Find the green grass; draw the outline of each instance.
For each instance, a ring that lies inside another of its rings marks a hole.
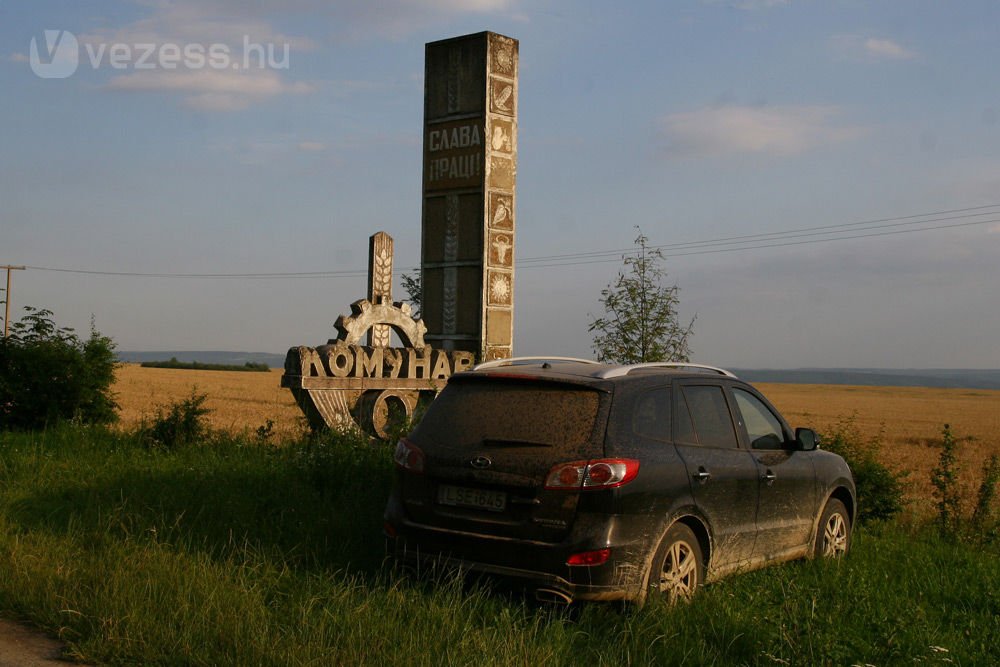
[[[854,551],[845,561],[793,563],[735,577],[706,588],[691,605],[670,609],[655,604],[639,609],[594,604],[566,611],[539,607],[513,594],[447,578],[417,578],[399,574],[382,562],[381,514],[392,478],[390,451],[348,441],[276,448],[234,438],[170,451],[142,447],[134,438],[99,431],[65,428],[37,434],[0,434],[0,610],[6,616],[29,621],[65,639],[73,656],[97,663],[239,665],[366,664],[433,665],[712,664],[716,665],[993,664],[1000,639],[1000,555],[995,548],[943,543],[930,532],[888,527],[857,532]]]

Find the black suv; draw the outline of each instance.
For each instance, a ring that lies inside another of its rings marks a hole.
[[[386,509],[384,528],[392,555],[401,560],[442,563],[519,580],[544,600],[567,602],[579,599],[645,601],[648,595],[662,595],[671,601],[690,597],[701,584],[734,572],[801,557],[838,556],[848,551],[856,504],[852,474],[842,457],[818,449],[815,432],[801,428],[794,431],[761,394],[729,372],[709,366],[659,363],[615,366],[581,360],[524,358],[485,363],[453,377],[412,433],[398,443],[394,456],[399,475]]]

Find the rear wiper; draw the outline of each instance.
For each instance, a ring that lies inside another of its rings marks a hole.
[[[552,443],[514,439],[486,438],[482,442],[483,446],[494,447],[552,447]]]

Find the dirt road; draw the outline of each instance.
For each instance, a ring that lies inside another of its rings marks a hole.
[[[69,663],[60,658],[62,645],[57,641],[37,631],[7,620],[0,619],[0,667],[48,667],[55,666],[66,667]]]

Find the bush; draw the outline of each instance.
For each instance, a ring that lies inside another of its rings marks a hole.
[[[205,363],[196,361],[186,362],[179,361],[175,356],[166,361],[148,361],[140,363],[140,367],[147,368],[178,369],[193,370],[233,371],[256,372],[269,372],[270,368],[266,363],[251,362],[247,362],[242,365],[230,364],[221,364]]]
[[[977,493],[977,500],[971,520],[971,528],[973,533],[988,541],[996,538],[997,525],[993,517],[993,506],[996,495],[996,488],[1000,480],[1000,459],[995,453],[983,466],[983,477]]]
[[[99,333],[92,323],[89,339],[83,341],[69,328],[56,327],[50,310],[26,307],[27,314],[11,326],[11,335],[0,343],[0,429],[39,429],[56,422],[72,420],[89,424],[107,424],[117,419],[117,404],[111,391],[116,365],[113,340]]]
[[[945,424],[942,431],[941,451],[938,466],[932,470],[931,481],[934,491],[938,513],[937,522],[941,536],[947,538],[956,538],[959,532],[962,515],[961,499],[959,493],[959,469],[957,461],[957,447],[958,443],[951,431],[949,425]]]
[[[164,407],[158,408],[157,415],[153,420],[152,424],[141,429],[140,436],[149,444],[166,449],[173,449],[195,443],[208,435],[210,430],[203,417],[212,411],[204,407],[207,395],[198,393],[193,388],[191,395],[187,398]]]
[[[931,478],[937,511],[936,522],[941,538],[952,541],[961,540],[976,543],[988,543],[997,539],[998,526],[992,516],[997,484],[1000,480],[1000,460],[993,454],[984,465],[974,507],[970,515],[965,514],[960,488],[961,471],[957,456],[959,442],[972,438],[958,438],[953,434],[949,425],[945,424],[942,431],[941,449],[938,465],[932,470]]]
[[[865,441],[852,417],[837,423],[830,434],[824,436],[822,440],[823,448],[842,456],[851,468],[857,489],[859,523],[890,520],[901,511],[903,504],[903,489],[902,482],[907,473],[895,473],[876,460],[883,443],[883,435],[881,431]]]

